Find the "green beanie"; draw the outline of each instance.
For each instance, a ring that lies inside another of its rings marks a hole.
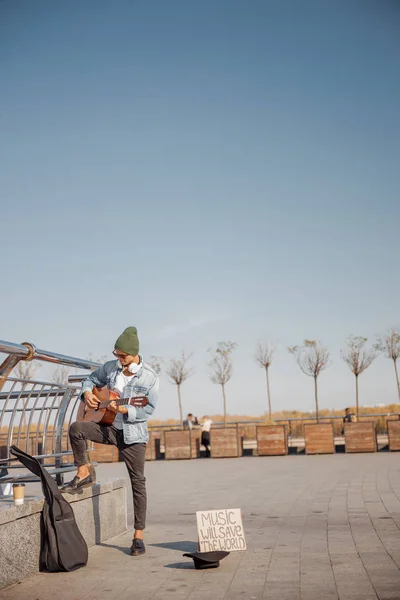
[[[115,349],[123,352],[130,355],[134,356],[138,355],[139,351],[139,340],[136,327],[131,326],[126,328],[122,334],[120,335],[115,343]]]

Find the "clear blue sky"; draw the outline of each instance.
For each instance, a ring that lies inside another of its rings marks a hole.
[[[28,340],[43,348],[80,356],[109,354],[122,328],[135,323],[140,330],[143,353],[175,358],[183,349],[194,354],[195,375],[183,388],[184,408],[198,414],[221,412],[220,389],[207,380],[207,348],[224,339],[237,341],[233,377],[227,388],[230,412],[260,414],[265,408],[264,375],[251,358],[258,339],[271,340],[280,346],[270,373],[274,408],[313,409],[312,380],[303,375],[285,348],[306,338],[322,340],[332,351],[332,365],[319,380],[322,407],[341,407],[353,402],[353,379],[338,353],[348,333],[370,337],[399,323],[400,4],[394,1],[203,0],[105,1],[3,0],[0,4],[0,159],[1,251],[0,338],[18,342]],[[397,400],[392,363],[380,357],[360,381],[361,402],[368,404]],[[175,390],[163,377],[158,417],[177,416]]]

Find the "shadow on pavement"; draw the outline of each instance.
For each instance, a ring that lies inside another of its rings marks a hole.
[[[125,554],[130,555],[130,547],[126,546],[120,546],[112,544],[104,543],[99,543],[95,545],[107,548],[112,548],[120,551],[124,553]]]
[[[197,542],[189,541],[179,541],[175,542],[170,542],[154,544],[148,544],[151,546],[170,549],[173,550],[177,550],[185,552],[193,552],[198,550],[198,546]]]
[[[187,570],[193,570],[194,568],[192,560],[191,562],[181,562],[183,563],[178,562],[165,565],[164,564],[165,568],[169,568]]]

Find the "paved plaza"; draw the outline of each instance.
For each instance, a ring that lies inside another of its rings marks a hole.
[[[256,457],[146,463],[149,498],[148,525],[146,534],[147,552],[145,556],[133,558],[128,553],[132,531],[91,549],[88,567],[72,573],[36,575],[0,593],[1,600],[101,600],[160,600],[167,599],[184,600],[261,599],[294,600],[345,600],[400,599],[400,454],[383,452],[374,454],[315,456]],[[181,556],[186,551],[196,550],[197,545],[195,510],[221,508],[242,508],[248,551],[231,553],[216,570],[195,571],[191,560]],[[124,464],[99,465],[98,479],[125,475]],[[131,494],[128,519],[132,519]]]

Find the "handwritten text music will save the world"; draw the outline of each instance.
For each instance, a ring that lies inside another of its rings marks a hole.
[[[199,546],[200,552],[217,551],[221,550],[226,551],[237,551],[246,549],[246,545],[240,509],[222,509],[224,510],[201,511],[196,512]]]

